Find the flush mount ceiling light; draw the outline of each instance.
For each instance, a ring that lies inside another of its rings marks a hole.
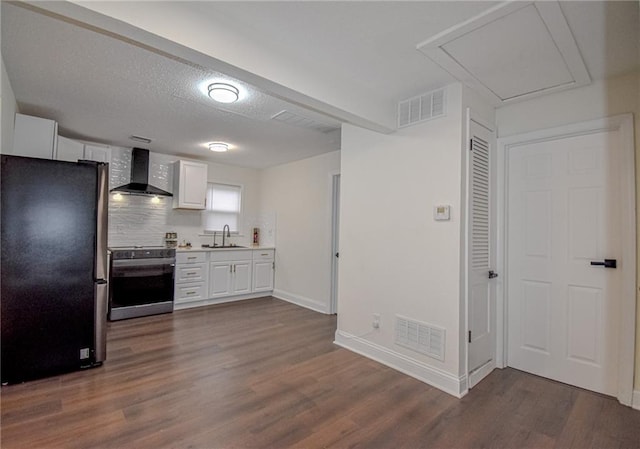
[[[208,86],[208,95],[214,100],[223,103],[232,103],[238,100],[239,96],[239,90],[234,86],[229,84],[223,83],[213,83]]]
[[[208,144],[208,146],[211,151],[218,152],[224,152],[228,151],[229,147],[229,145],[225,143],[221,142],[213,142]]]

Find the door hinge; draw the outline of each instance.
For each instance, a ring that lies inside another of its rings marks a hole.
[[[472,151],[473,151],[473,138],[470,139],[469,150]]]
[[[472,333],[470,329],[468,332],[468,343],[471,343],[472,341]]]

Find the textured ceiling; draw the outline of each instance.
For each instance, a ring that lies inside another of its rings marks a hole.
[[[318,123],[320,129],[339,127],[345,116],[323,114],[316,101],[353,113],[378,108],[393,118],[397,101],[455,81],[450,75],[419,52],[415,46],[449,28],[475,16],[498,2],[128,2],[78,2],[90,10],[104,13],[123,22],[197,50],[212,63],[192,63],[135,45],[117,36],[117,28],[105,33],[2,2],[2,53],[9,77],[22,111],[58,120],[62,134],[122,146],[134,146],[128,137],[135,134],[153,139],[150,150],[198,157],[218,162],[257,168],[271,166],[339,149],[339,132],[319,132],[270,119],[284,110]],[[621,2],[563,2],[561,6],[592,79],[600,79],[638,69],[638,1]],[[215,71],[217,61],[243,69],[253,85],[235,79],[245,93],[243,101],[221,107],[202,94],[202,85],[225,76]],[[205,150],[203,143],[216,140],[228,141],[236,148],[228,153],[214,154]],[[276,94],[256,81],[261,79],[303,95],[296,97]],[[479,52],[501,52],[500,48],[478,48]],[[199,46],[189,46],[189,38],[200,39]],[[45,9],[54,3],[35,3]]]
[[[133,135],[151,138],[150,150],[207,158],[218,162],[257,168],[279,164],[339,149],[339,121],[264,94],[245,83],[233,80],[242,92],[238,103],[223,105],[213,102],[206,94],[206,88],[212,81],[231,80],[227,76],[178,61],[120,40],[16,6],[2,3],[2,54],[21,112],[58,120],[60,135],[128,147],[141,145],[128,139]],[[288,111],[325,125],[322,132],[282,123],[271,118],[283,111]],[[210,154],[205,144],[212,141],[223,141],[231,144],[232,151],[222,154]]]

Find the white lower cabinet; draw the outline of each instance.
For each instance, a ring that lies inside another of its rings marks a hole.
[[[180,303],[196,301],[203,300],[207,299],[207,287],[204,283],[200,282],[201,283],[190,283],[176,284],[175,291],[175,302]]]
[[[237,250],[233,251],[210,252],[210,266],[209,273],[210,277],[209,296],[212,298],[249,293],[251,292],[251,282],[252,256],[251,251],[243,250]]]
[[[248,261],[234,262],[233,267],[232,294],[239,294],[250,293],[252,290],[251,278],[252,268],[252,263],[249,259]]]
[[[183,253],[179,252],[176,256],[175,285],[174,300],[176,305],[198,301],[202,301],[208,299],[208,284],[207,279],[208,275],[207,264],[207,252],[195,252]]]
[[[229,262],[211,262],[209,270],[210,283],[209,288],[209,296],[213,298],[227,296],[231,294],[232,288],[232,274],[233,264]]]
[[[195,251],[178,252],[176,258],[175,285],[175,309],[201,306],[223,302],[260,297],[274,289],[274,249],[247,249]]]
[[[274,256],[274,250],[271,249],[267,250],[260,250],[254,251],[253,258],[253,292],[272,291],[274,288],[274,271],[275,267]]]

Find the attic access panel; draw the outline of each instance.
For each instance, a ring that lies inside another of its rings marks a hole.
[[[571,32],[558,3],[554,1],[544,2],[516,2],[502,3],[469,20],[451,28],[418,45],[419,50],[459,80],[486,96],[498,105],[587,84],[590,78]]]

